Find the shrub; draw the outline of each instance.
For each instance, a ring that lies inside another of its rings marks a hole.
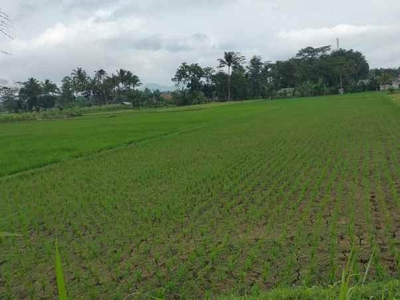
[[[182,106],[200,104],[209,102],[202,92],[194,91],[194,92],[183,90],[179,91],[176,91],[172,93],[173,101],[177,106]]]
[[[17,113],[6,113],[0,114],[0,123],[9,122],[13,122],[33,120],[53,119],[64,118],[78,117],[84,114],[107,111],[115,111],[120,110],[129,109],[130,107],[120,104],[112,104],[110,105],[99,106],[83,107],[76,107],[78,106],[67,108],[53,108],[37,112],[35,111],[31,112]]]

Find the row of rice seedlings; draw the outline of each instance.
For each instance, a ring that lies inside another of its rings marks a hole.
[[[400,225],[400,219],[398,215],[400,210],[399,192],[399,188],[397,179],[400,175],[399,160],[400,162],[399,156],[400,150],[399,141],[396,124],[388,123],[385,128],[389,129],[386,138],[384,153],[386,157],[385,163],[383,167],[384,169],[384,174],[388,187],[385,187],[388,189],[386,197],[390,204],[391,208],[389,212],[389,216],[391,220],[391,229],[385,227],[386,233],[389,237],[389,250],[394,259],[394,263],[396,267],[396,271],[400,273],[400,252],[398,248],[399,244],[399,237],[397,232]]]
[[[273,197],[278,200],[282,199],[274,208],[274,210],[271,214],[271,218],[267,225],[266,231],[273,229],[271,227],[276,225],[280,220],[286,221],[286,218],[282,219],[281,217],[283,213],[287,216],[287,213],[291,212],[294,213],[294,208],[298,205],[297,201],[290,201],[296,193],[303,194],[303,196],[305,192],[307,187],[307,182],[309,182],[308,176],[304,176],[305,174],[309,174],[309,171],[312,170],[312,166],[306,158],[310,156],[317,157],[323,153],[323,150],[320,148],[311,150],[308,148],[304,148],[304,150],[298,157],[298,162],[296,165],[296,169],[293,175],[286,173],[284,179],[286,179],[285,184],[280,186],[279,190],[274,193],[271,193],[271,197]]]
[[[327,233],[328,233],[326,237],[327,241],[327,245],[329,248],[329,265],[328,280],[332,283],[336,282],[340,269],[340,264],[337,262],[340,262],[342,258],[342,254],[340,251],[339,244],[342,239],[342,233],[338,231],[341,229],[343,220],[342,219],[344,215],[342,212],[343,200],[346,193],[344,185],[345,181],[345,176],[347,171],[349,167],[349,163],[350,159],[347,152],[343,152],[341,170],[340,176],[337,176],[337,180],[331,205],[331,217],[328,224]],[[342,144],[342,151],[345,151],[346,147]]]
[[[313,160],[314,166],[308,174],[308,181],[304,184],[296,201],[289,202],[287,216],[288,220],[294,220],[289,222],[294,224],[296,228],[289,229],[292,236],[292,243],[290,244],[293,255],[293,259],[295,266],[290,268],[288,267],[285,273],[289,276],[293,276],[293,272],[297,272],[295,279],[295,281],[300,281],[303,279],[301,275],[305,268],[310,267],[307,265],[302,265],[300,256],[308,257],[312,247],[307,243],[311,234],[315,230],[314,221],[309,219],[313,217],[312,209],[314,202],[318,196],[321,187],[328,174],[327,169],[330,165],[332,161],[331,157],[326,161],[324,155],[321,155]],[[326,144],[325,142],[321,148],[325,151]],[[308,226],[311,220],[312,227]]]
[[[387,261],[385,257],[386,247],[389,242],[390,238],[387,232],[382,225],[384,219],[384,223],[391,227],[392,221],[388,214],[388,210],[385,201],[386,196],[384,191],[388,186],[385,174],[389,168],[385,155],[386,140],[383,133],[380,128],[380,124],[377,123],[374,134],[378,139],[368,136],[364,143],[364,160],[362,178],[364,203],[364,220],[360,220],[360,227],[365,233],[362,241],[360,238],[360,249],[363,253],[359,263],[365,265],[370,252],[378,245],[373,261],[372,267],[375,279],[384,279],[388,277]],[[385,130],[387,133],[388,126]],[[369,243],[366,246],[365,242]],[[361,242],[363,245],[361,248]]]
[[[345,245],[343,254],[354,260],[353,267],[355,273],[355,277],[359,276],[358,267],[359,269],[358,261],[360,253],[359,234],[363,231],[362,226],[363,212],[359,209],[362,205],[362,191],[360,191],[357,183],[359,164],[360,160],[364,161],[368,161],[369,159],[361,154],[360,158],[360,150],[362,154],[362,140],[356,138],[348,144],[350,163],[348,172],[344,179],[347,193],[344,198],[343,212],[348,216],[347,223],[343,232],[344,236],[344,241],[348,242],[348,245]]]
[[[287,249],[288,239],[293,234],[288,231],[288,220],[290,224],[301,202],[305,197],[305,193],[309,179],[303,182],[300,179],[312,177],[310,171],[318,172],[318,169],[313,169],[307,158],[308,154],[314,157],[320,157],[323,152],[323,149],[319,148],[314,152],[306,148],[308,153],[299,160],[301,162],[299,170],[296,175],[294,182],[291,182],[290,188],[284,195],[281,188],[283,199],[272,213],[272,217],[266,230],[270,228],[274,230],[280,227],[276,227],[278,219],[277,218],[283,209],[285,209],[285,217],[280,219],[285,221],[281,230],[276,241],[273,245],[271,261],[277,261],[278,257],[282,258],[282,255],[289,255],[286,259],[287,264],[276,270],[280,273],[280,283],[284,285],[292,283],[290,278],[292,278],[297,268],[297,258],[294,250],[292,252],[293,246],[288,248]],[[274,234],[273,231],[267,231],[268,234]],[[289,200],[294,198],[296,200],[289,201]],[[296,235],[292,236],[295,240]],[[304,174],[308,174],[304,178]]]
[[[239,201],[244,201],[243,205],[249,213],[242,212],[247,216],[251,217],[251,219],[243,220],[248,224],[249,221],[253,224],[258,222],[257,215],[262,218],[264,217],[264,214],[260,213],[255,214],[256,209],[261,209],[266,212],[268,211],[260,205],[265,204],[271,204],[269,203],[265,203],[264,197],[253,197],[251,193],[248,197]],[[265,169],[265,165],[261,164],[254,170],[253,175],[249,177],[244,181],[242,183],[247,192],[251,192],[254,188],[254,184],[251,184],[252,181],[257,182],[257,176],[262,176],[267,171],[269,176],[274,175],[273,169]],[[255,254],[258,250],[257,243],[250,251],[247,258],[246,257],[244,268],[242,272],[239,272],[240,278],[244,278],[245,274],[249,271],[250,266],[252,266],[254,260]],[[264,159],[261,157],[257,159],[260,159],[263,163]],[[280,159],[276,165],[280,166]],[[267,154],[259,151],[264,156]],[[281,153],[281,157],[285,157]],[[264,179],[266,177],[261,177]],[[259,195],[262,196],[262,193]]]
[[[325,172],[329,172],[329,178],[327,178],[324,188],[317,197],[319,197],[319,200],[313,209],[318,212],[315,215],[315,223],[311,224],[313,230],[307,236],[307,244],[304,244],[302,250],[306,247],[310,247],[310,263],[307,272],[303,281],[306,286],[309,286],[316,282],[320,281],[324,275],[326,279],[328,274],[327,275],[325,268],[327,265],[325,254],[326,256],[329,252],[327,245],[328,241],[328,236],[326,236],[326,230],[329,225],[329,220],[331,215],[332,205],[332,190],[336,190],[337,178],[339,177],[344,173],[343,162],[343,152],[340,151],[339,144],[338,142],[332,152],[334,154],[331,158],[330,163],[327,164]]]
[[[377,189],[377,197],[382,216],[383,221],[381,230],[384,241],[384,245],[379,249],[382,254],[384,262],[387,268],[386,272],[389,276],[393,276],[395,271],[398,275],[398,267],[397,258],[399,255],[397,244],[396,235],[398,218],[399,208],[398,204],[397,193],[393,188],[394,184],[390,171],[392,162],[390,162],[390,150],[387,148],[396,149],[392,142],[396,142],[397,138],[393,134],[389,124],[385,124],[384,131],[392,133],[385,136],[382,132],[380,136],[382,141],[379,145],[380,160],[376,160],[376,168],[379,171],[374,174],[378,184]]]
[[[268,260],[264,260],[264,266],[260,271],[262,275],[264,282],[268,282],[268,279],[271,280],[269,272],[270,272],[271,264],[274,260],[272,259],[266,259]],[[267,209],[269,207],[273,208],[275,206],[271,206],[271,202],[272,203],[274,203],[279,200],[279,196],[274,199],[277,201],[270,201],[273,200],[269,197],[268,196],[267,200],[263,194],[265,193],[260,193],[260,197],[259,198],[262,202],[260,202],[260,205],[264,202],[266,205],[268,204],[267,208],[260,206],[261,210],[265,211],[265,214],[270,214]],[[265,247],[263,242],[260,242],[255,245],[252,247],[258,248],[260,253],[261,252],[265,251]],[[286,179],[289,174],[285,172],[283,172],[281,178],[275,178],[275,183],[279,183],[280,181]],[[274,188],[277,184],[272,185],[274,186],[269,187],[267,191],[267,195],[272,193],[270,192],[274,190]],[[271,253],[275,253],[274,249],[276,248],[275,243],[273,243],[272,249],[269,249],[268,254]],[[272,222],[268,224],[274,224],[274,228],[277,229],[279,228],[275,226],[278,224]],[[277,185],[280,186],[282,189],[286,186],[282,185]],[[254,266],[252,267],[257,269],[256,265],[252,265]],[[298,170],[302,169],[301,168],[301,165],[300,165]],[[263,235],[267,236],[265,233]]]
[[[246,264],[249,265],[249,263]],[[250,213],[249,215],[251,215]]]

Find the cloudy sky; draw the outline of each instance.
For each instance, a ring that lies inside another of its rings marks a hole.
[[[11,33],[15,40],[11,41],[0,35],[0,50],[11,52],[12,56],[0,54],[0,79],[19,81],[33,76],[42,80],[47,78],[58,82],[75,67],[82,66],[91,74],[100,67],[111,73],[118,68],[129,69],[140,77],[143,83],[157,83],[163,85],[172,85],[170,80],[179,64],[184,61],[199,63],[203,66],[216,66],[218,58],[227,50],[241,51],[248,58],[255,54],[260,55],[266,60],[286,59],[292,56],[302,47],[310,46],[335,45],[339,36],[342,48],[352,48],[363,52],[372,67],[400,67],[400,0],[338,0],[332,1],[310,0],[180,0],[36,0],[1,0],[0,8],[9,15],[13,22]]]

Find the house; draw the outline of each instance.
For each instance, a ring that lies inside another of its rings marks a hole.
[[[161,98],[162,98],[168,102],[171,102],[173,100],[173,96],[172,96],[171,92],[162,92],[161,94]]]
[[[399,89],[400,87],[400,77],[396,78],[395,78],[390,81],[393,83],[389,84],[380,85],[380,90],[383,91],[388,90],[392,88],[395,89]]]
[[[294,96],[295,88],[284,88],[280,89],[277,93],[277,95],[285,97],[290,97]]]

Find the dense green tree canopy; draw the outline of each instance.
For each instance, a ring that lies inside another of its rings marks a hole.
[[[332,51],[330,46],[323,46],[318,48],[308,47],[299,50],[295,56],[287,60],[274,62],[265,61],[259,56],[253,56],[246,65],[245,57],[237,52],[225,52],[223,58],[218,59],[219,64],[217,72],[209,72],[209,67],[203,69],[197,64],[190,64],[184,63],[179,67],[175,76],[172,80],[181,88],[191,91],[202,92],[208,99],[217,100],[234,100],[292,96],[307,96],[337,93],[342,85],[346,91],[353,92],[377,88],[370,75],[368,63],[362,53],[352,50],[343,49]],[[210,73],[207,89],[204,88],[205,69]],[[222,68],[227,68],[227,73],[222,72]]]
[[[322,95],[338,93],[342,86],[345,92],[356,92],[379,89],[379,84],[389,84],[400,75],[400,68],[394,69],[378,69],[370,70],[368,63],[363,54],[357,51],[341,49],[332,51],[330,46],[308,47],[301,49],[292,57],[288,59],[274,62],[266,61],[259,55],[253,55],[246,64],[245,57],[238,52],[228,51],[223,53],[223,57],[218,59],[218,68],[203,67],[196,63],[183,62],[178,68],[172,79],[178,89],[176,92],[164,94],[159,91],[154,91],[147,89],[141,91],[136,89],[141,83],[139,77],[128,70],[120,69],[113,74],[109,74],[103,69],[95,70],[92,78],[82,67],[78,67],[62,79],[60,88],[54,83],[48,80],[41,82],[34,78],[29,79],[18,87],[3,87],[0,91],[3,110],[14,111],[28,111],[60,107],[88,105],[102,105],[113,103],[129,102],[136,106],[155,106],[168,104],[187,105],[212,101],[228,101],[233,100],[281,98],[281,97]]]

